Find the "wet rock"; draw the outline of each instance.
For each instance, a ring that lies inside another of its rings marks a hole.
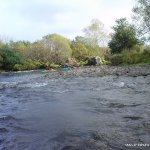
[[[124,108],[126,105],[118,103],[110,103],[109,106],[111,108]]]
[[[67,62],[69,65],[70,66],[77,66],[78,65],[77,61],[73,58],[68,58]]]
[[[139,76],[143,76],[143,74],[145,78],[149,78],[150,72],[150,65],[136,66],[112,66],[104,65],[96,66],[97,63],[95,57],[91,57],[93,58],[89,58],[87,65],[88,66],[82,67],[77,68],[79,69],[71,69],[67,71],[61,71],[59,70],[54,72],[50,72],[47,76],[44,77],[53,78],[58,78],[62,77],[65,78],[69,78],[77,76],[86,77],[100,77],[108,75],[114,75],[118,77],[123,75],[124,76],[128,76],[135,77],[135,78]],[[123,83],[114,83],[114,86],[119,86],[123,87],[126,86],[132,88],[134,88],[134,85],[126,85],[122,82]]]
[[[0,138],[0,144],[4,142],[5,140],[6,139]]]
[[[97,64],[96,59],[95,57],[90,57],[89,56],[87,65],[90,66],[95,66]]]
[[[96,141],[100,140],[101,141],[105,140],[103,138],[103,137],[98,134],[98,132],[93,132],[92,134],[92,138]]]
[[[148,123],[149,122],[144,122],[143,125],[145,128],[150,130],[150,122]]]
[[[96,64],[99,65],[103,64],[102,59],[98,56],[95,57],[96,61]]]
[[[102,59],[98,56],[94,56],[96,57],[88,57],[87,61],[88,60],[87,66],[88,65],[89,66],[93,66],[103,64]]]
[[[134,116],[125,116],[124,118],[132,120],[138,120],[142,119],[142,117]]]
[[[11,121],[9,122],[16,121],[14,122],[18,121],[21,121],[21,119],[16,118],[10,115],[6,116],[8,115],[4,116],[0,116],[0,122],[6,122],[4,121],[8,122]]]
[[[75,146],[66,146],[61,150],[81,150]]]
[[[0,133],[4,133],[9,131],[5,128],[0,128]]]

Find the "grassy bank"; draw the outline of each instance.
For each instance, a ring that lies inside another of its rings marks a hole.
[[[121,53],[112,55],[110,58],[110,61],[112,65],[124,65],[139,64],[141,63],[150,64],[150,50],[148,49],[146,49],[141,52],[133,51],[124,51]]]

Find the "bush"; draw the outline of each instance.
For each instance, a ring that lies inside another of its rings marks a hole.
[[[88,60],[84,61],[80,61],[79,64],[82,66],[86,65],[88,62]]]
[[[49,66],[54,69],[60,68],[60,65],[53,63]]]
[[[144,48],[144,53],[145,55],[149,55],[150,57],[150,45],[146,46]]]
[[[0,59],[1,67],[6,70],[13,70],[13,68],[15,65],[16,64],[21,64],[23,63],[23,59],[21,55],[13,49],[9,47],[6,45],[0,48]]]
[[[73,42],[71,48],[72,46],[72,56],[79,61],[85,60],[88,56],[88,50],[85,46],[85,45],[81,43]]]
[[[143,51],[145,52],[132,52],[134,51],[130,52],[128,51],[124,51],[120,54],[116,54],[112,56],[111,57],[111,64],[113,65],[128,64],[135,64],[142,63],[146,63],[150,64],[150,53],[148,52]]]
[[[50,34],[48,35],[43,37],[42,42],[44,45],[44,49],[46,49],[51,53],[46,53],[46,57],[45,55],[46,58],[48,54],[50,54],[51,62],[52,62],[56,64],[64,64],[69,57],[71,57],[72,53],[72,49],[70,47],[70,41],[66,38],[60,35],[56,34]],[[48,59],[47,61],[49,61]]]
[[[129,51],[139,52],[143,52],[144,48],[144,45],[140,44],[142,45],[137,45],[133,46],[131,50]]]
[[[118,65],[123,64],[123,58],[122,54],[117,54],[113,55],[110,59],[112,65]]]
[[[14,68],[13,69],[13,70],[18,71],[27,70],[31,70],[35,69],[44,68],[44,64],[38,61],[34,61],[29,59],[22,64],[15,64]]]

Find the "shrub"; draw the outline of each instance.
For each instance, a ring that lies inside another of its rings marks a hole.
[[[31,70],[35,69],[44,68],[44,64],[43,63],[38,61],[34,61],[30,59],[26,60],[23,64],[15,64],[15,67],[14,65],[13,70],[18,71],[27,70]]]
[[[6,46],[1,47],[0,50],[0,58],[1,56],[0,61],[2,62],[0,62],[3,69],[8,70],[13,70],[13,68],[15,65],[16,64],[21,64],[23,63],[23,59],[21,55],[13,49],[5,45]]]
[[[146,46],[144,48],[144,53],[145,55],[149,55],[150,57],[150,45]]]
[[[82,66],[86,65],[88,62],[88,60],[84,61],[80,61],[79,64]]]
[[[88,50],[85,46],[84,44],[75,42],[72,42],[72,47],[71,45],[72,49],[72,56],[79,61],[85,60],[88,55]]]
[[[132,51],[133,52],[125,51],[124,51],[120,54],[116,54],[112,56],[111,57],[111,64],[113,65],[128,64],[133,64],[144,63],[148,63],[149,65],[150,61],[150,53],[146,51],[142,52],[138,52]]]
[[[123,64],[123,58],[122,54],[116,54],[112,56],[111,56],[110,60],[112,65],[118,65]]]
[[[60,65],[53,63],[49,66],[54,69],[60,68]]]

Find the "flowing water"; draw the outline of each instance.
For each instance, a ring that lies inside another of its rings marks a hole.
[[[128,77],[122,76],[118,77],[114,76],[96,77],[72,77],[64,79],[63,77],[58,79],[51,77],[51,75],[46,76],[38,71],[34,72],[6,73],[0,74],[0,150],[108,150],[149,149],[150,147],[128,147],[124,144],[130,144],[145,143],[150,144],[150,76]]]

